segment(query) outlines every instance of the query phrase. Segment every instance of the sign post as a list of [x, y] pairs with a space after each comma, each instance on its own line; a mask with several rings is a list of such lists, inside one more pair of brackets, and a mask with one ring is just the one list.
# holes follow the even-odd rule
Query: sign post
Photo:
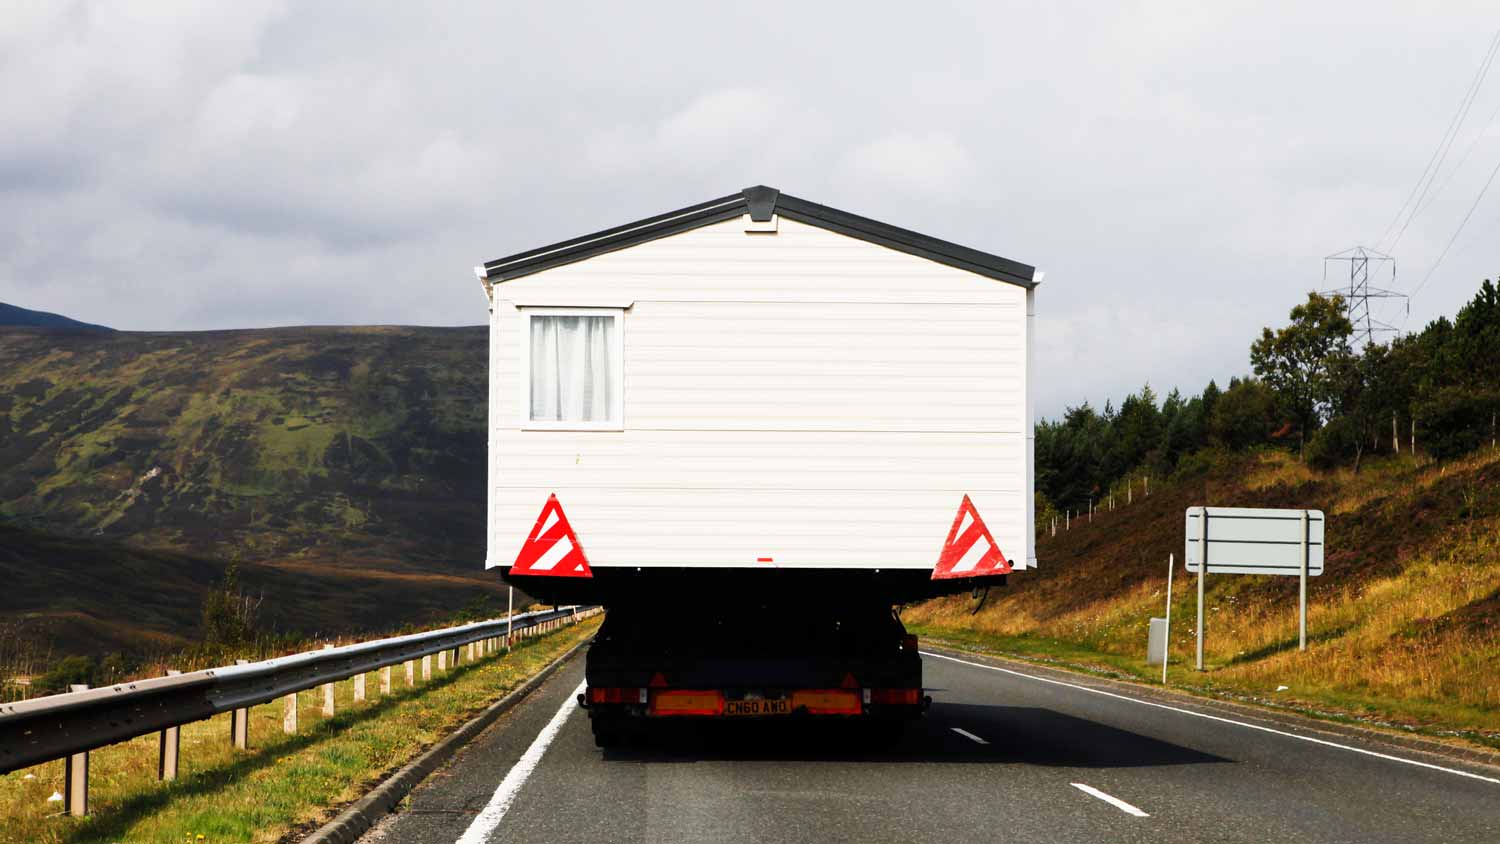
[[1166, 644], [1163, 651], [1162, 678], [1163, 685], [1167, 683], [1167, 666], [1169, 661], [1170, 647], [1170, 629], [1172, 602], [1172, 592], [1173, 570], [1175, 566], [1175, 554], [1170, 554], [1169, 559], [1169, 565], [1167, 585], [1165, 624]]
[[1301, 534], [1299, 586], [1299, 651], [1306, 651], [1307, 586], [1308, 582], [1309, 558], [1309, 544], [1308, 540], [1309, 526], [1308, 512], [1303, 509], [1301, 517]]
[[1208, 546], [1207, 542], [1209, 514], [1206, 505], [1202, 510], [1202, 517], [1200, 521], [1200, 541], [1201, 555], [1197, 583], [1197, 620], [1196, 643], [1196, 671], [1204, 671], [1204, 604], [1205, 582], [1207, 567]]

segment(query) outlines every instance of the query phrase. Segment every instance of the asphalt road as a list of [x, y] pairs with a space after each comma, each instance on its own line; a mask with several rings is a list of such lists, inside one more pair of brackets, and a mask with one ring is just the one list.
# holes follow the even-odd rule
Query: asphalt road
[[412, 794], [406, 809], [367, 833], [364, 842], [427, 844], [498, 842], [978, 842], [1500, 842], [1500, 775], [1497, 771], [1354, 739], [1321, 737], [1343, 747], [1295, 738], [1295, 729], [1206, 709], [1195, 715], [1177, 706], [1105, 693], [928, 654], [923, 675], [935, 702], [926, 717], [893, 748], [871, 752], [838, 731], [730, 730], [673, 732], [649, 748], [602, 752], [594, 747], [585, 712], [568, 703], [582, 681], [582, 658], [574, 660]]

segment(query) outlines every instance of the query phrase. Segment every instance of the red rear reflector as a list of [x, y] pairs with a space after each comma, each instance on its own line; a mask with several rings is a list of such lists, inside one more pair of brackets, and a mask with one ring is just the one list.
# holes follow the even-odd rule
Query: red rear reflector
[[862, 710], [859, 692], [841, 689], [829, 689], [825, 690], [798, 690], [791, 693], [791, 708], [795, 711], [804, 708], [807, 713], [817, 715], [822, 714], [859, 715]]
[[852, 672], [846, 672], [842, 681], [841, 682], [840, 687], [844, 689], [856, 689], [860, 687]]
[[916, 705], [920, 703], [920, 689], [870, 689], [870, 702], [874, 704], [895, 705]]
[[724, 706], [724, 698], [721, 692], [715, 691], [683, 690], [661, 690], [651, 694], [650, 714], [658, 716], [716, 716], [722, 713]]
[[629, 704], [645, 702], [645, 690], [634, 687], [623, 688], [603, 687], [590, 687], [588, 691], [588, 699], [591, 704]]
[[664, 676], [661, 672], [655, 672], [648, 683], [648, 687], [653, 688], [665, 688], [668, 684]]

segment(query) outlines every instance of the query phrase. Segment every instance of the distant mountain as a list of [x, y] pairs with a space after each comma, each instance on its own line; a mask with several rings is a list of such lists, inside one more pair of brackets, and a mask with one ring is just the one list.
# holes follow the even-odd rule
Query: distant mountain
[[[153, 615], [153, 635], [190, 636], [205, 569], [218, 571], [229, 558], [241, 561], [285, 629], [341, 631], [428, 621], [460, 609], [471, 598], [504, 595], [504, 585], [483, 567], [487, 396], [487, 331], [483, 328], [298, 328], [180, 333], [0, 331], [0, 522], [67, 542], [28, 540], [26, 558], [10, 557], [10, 566], [48, 566], [51, 585], [9, 590], [3, 614], [85, 612], [98, 626], [127, 627], [144, 618], [145, 597], [107, 601], [111, 577], [130, 578], [130, 589], [154, 588], [189, 606]], [[110, 553], [87, 553], [81, 542], [153, 551], [111, 573]], [[117, 628], [106, 639], [126, 638]]]
[[0, 302], [0, 326], [17, 326], [102, 331], [114, 331], [105, 326], [86, 323], [53, 313], [32, 310]]

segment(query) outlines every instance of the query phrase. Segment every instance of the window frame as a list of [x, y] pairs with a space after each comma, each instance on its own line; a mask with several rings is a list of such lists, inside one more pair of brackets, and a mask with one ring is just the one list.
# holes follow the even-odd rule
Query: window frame
[[[624, 431], [623, 402], [624, 385], [623, 370], [624, 307], [520, 307], [521, 327], [519, 339], [521, 368], [518, 411], [520, 429], [524, 431]], [[608, 316], [614, 320], [612, 369], [611, 376], [617, 386], [611, 401], [610, 419], [592, 422], [537, 420], [531, 418], [532, 363], [531, 358], [532, 318], [537, 316]]]

